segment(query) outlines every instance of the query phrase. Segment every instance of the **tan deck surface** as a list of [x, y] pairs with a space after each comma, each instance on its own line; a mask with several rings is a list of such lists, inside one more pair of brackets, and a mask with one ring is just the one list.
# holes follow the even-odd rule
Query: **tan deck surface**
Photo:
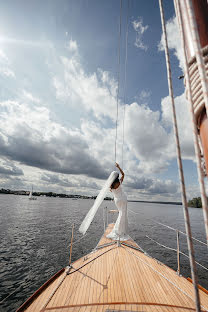
[[[100, 241], [98, 246], [105, 247], [95, 250], [86, 257], [81, 258], [74, 263], [69, 275], [64, 272], [33, 301], [28, 308], [21, 310], [30, 312], [45, 311], [60, 312], [75, 311], [80, 312], [89, 311], [93, 312], [102, 311], [110, 312], [125, 311], [168, 311], [172, 312], [181, 311], [191, 311], [195, 309], [193, 285], [183, 277], [179, 277], [176, 272], [138, 250], [122, 245], [120, 247], [115, 244], [105, 246], [105, 245], [113, 241], [106, 238], [106, 234], [111, 230], [112, 224], [107, 230], [105, 234]], [[202, 310], [208, 310], [208, 294], [200, 290], [200, 294]], [[135, 247], [139, 247], [134, 241], [130, 240], [124, 243], [126, 243]], [[56, 289], [59, 283], [61, 285]]]

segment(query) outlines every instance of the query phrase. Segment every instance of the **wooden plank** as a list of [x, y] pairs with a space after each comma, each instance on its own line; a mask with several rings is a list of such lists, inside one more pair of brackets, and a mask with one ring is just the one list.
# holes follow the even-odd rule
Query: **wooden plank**
[[[178, 294], [178, 289], [176, 289], [173, 284], [175, 284], [180, 288], [181, 288], [188, 292], [188, 294], [194, 298], [193, 293], [193, 289], [190, 289], [190, 288], [185, 278], [181, 277], [178, 276], [175, 271], [172, 270], [166, 266], [162, 264], [151, 258], [147, 257], [141, 253], [140, 252], [139, 257], [141, 257], [143, 261], [146, 261], [149, 265], [153, 266], [155, 270], [156, 270], [165, 276], [167, 276], [170, 281], [171, 279], [172, 284], [165, 283], [165, 287], [171, 291], [169, 292], [174, 292], [176, 296], [174, 296], [176, 301], [178, 300], [178, 296], [180, 299], [182, 303], [185, 297], [186, 303], [186, 304], [190, 305], [190, 298], [185, 295], [181, 292], [179, 290], [180, 294], [180, 297]], [[202, 300], [206, 300], [201, 304], [208, 304], [208, 296], [204, 296]], [[147, 271], [149, 270], [147, 268], [146, 271], [148, 275], [154, 277], [154, 274], [150, 274], [152, 273]], [[135, 253], [137, 255], [138, 251], [131, 250], [131, 252]], [[161, 282], [166, 280], [161, 277], [160, 278]], [[172, 300], [171, 296], [168, 300]], [[202, 295], [201, 291], [199, 295]], [[194, 304], [195, 303], [191, 304], [193, 306]], [[162, 295], [162, 299], [164, 298]], [[160, 299], [160, 297], [157, 298]]]
[[[189, 298], [194, 298], [192, 284], [184, 278], [177, 275], [176, 272], [152, 258], [139, 251], [123, 245], [119, 248], [116, 244], [99, 249], [88, 255], [86, 259], [84, 257], [73, 263], [73, 268], [71, 272], [65, 279], [47, 306], [45, 311], [53, 311], [57, 310], [59, 312], [74, 311], [73, 308], [80, 312], [102, 312], [106, 310], [108, 304], [111, 310], [114, 303], [115, 310], [118, 310], [119, 304], [121, 309], [131, 311], [133, 308], [136, 311], [153, 311], [175, 312], [176, 307], [181, 311], [188, 311], [189, 308], [195, 309], [194, 301]], [[40, 307], [46, 302], [58, 283], [58, 278], [49, 287], [44, 290], [27, 311], [33, 312], [40, 311]], [[208, 309], [208, 295], [200, 289], [200, 296], [202, 300], [202, 305]], [[99, 243], [99, 247], [112, 240], [106, 239], [106, 234], [113, 228], [110, 225]], [[133, 247], [138, 247], [137, 243], [129, 241]]]

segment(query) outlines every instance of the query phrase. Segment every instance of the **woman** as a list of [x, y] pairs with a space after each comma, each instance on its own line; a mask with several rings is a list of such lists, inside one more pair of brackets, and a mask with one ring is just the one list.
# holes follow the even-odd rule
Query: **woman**
[[113, 229], [107, 236], [107, 237], [112, 239], [115, 240], [122, 240], [120, 241], [128, 240], [129, 236], [127, 235], [128, 229], [127, 207], [127, 197], [125, 193], [123, 191], [121, 185], [124, 179], [124, 173], [120, 167], [119, 164], [115, 163], [116, 167], [118, 168], [122, 175], [121, 179], [119, 181], [119, 173], [111, 185], [110, 190], [113, 192], [115, 204], [119, 211], [119, 214], [116, 222]]

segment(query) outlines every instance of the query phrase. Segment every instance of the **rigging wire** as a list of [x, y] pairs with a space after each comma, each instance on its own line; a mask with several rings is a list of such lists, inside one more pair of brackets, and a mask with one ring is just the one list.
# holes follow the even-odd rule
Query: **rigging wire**
[[122, 147], [122, 168], [124, 168], [123, 161], [123, 155], [124, 145], [125, 127], [125, 116], [126, 98], [126, 90], [127, 72], [127, 68], [128, 50], [128, 37], [129, 19], [129, 0], [128, 1], [127, 15], [126, 20], [126, 29], [125, 46], [125, 56], [124, 79], [124, 95], [123, 112], [123, 130]]
[[[174, 248], [169, 247], [158, 242], [152, 238], [147, 235], [146, 236], [147, 238], [156, 243], [156, 244], [169, 250], [177, 252], [178, 251]], [[196, 260], [196, 264], [203, 268], [204, 269], [208, 271], [208, 268], [204, 266], [198, 262]], [[179, 253], [188, 258], [190, 257], [181, 251], [179, 251]]]
[[[177, 231], [182, 234], [186, 236], [187, 236], [187, 234], [170, 226], [164, 224], [160, 222], [158, 222], [154, 220], [152, 220], [153, 222], [168, 228], [172, 230]], [[207, 244], [204, 242], [200, 240], [195, 238], [195, 237], [192, 236], [192, 239], [195, 240], [200, 243], [206, 246], [207, 248]]]
[[159, 0], [159, 3], [161, 18], [162, 27], [164, 36], [165, 44], [165, 52], [167, 71], [169, 93], [171, 100], [173, 115], [174, 130], [176, 142], [177, 152], [177, 157], [179, 172], [181, 186], [183, 206], [185, 224], [187, 235], [187, 239], [189, 255], [191, 271], [194, 289], [195, 293], [195, 297], [196, 311], [199, 312], [201, 311], [200, 306], [200, 302], [198, 286], [197, 287], [198, 281], [195, 259], [193, 244], [192, 237], [188, 207], [186, 193], [184, 177], [180, 146], [179, 139], [177, 123], [175, 107], [173, 91], [170, 62], [168, 46], [166, 27], [162, 0]]
[[[187, 234], [181, 231], [170, 226], [154, 220], [148, 218], [147, 220], [149, 220], [154, 223], [159, 224], [154, 226], [151, 228], [156, 227], [159, 225], [163, 225], [162, 226], [172, 230], [175, 231], [177, 231], [182, 234], [186, 236], [187, 236]], [[192, 236], [192, 239], [202, 244], [207, 247], [207, 244], [204, 242]], [[128, 212], [132, 213], [136, 215], [141, 215], [141, 214], [132, 210], [128, 208]]]
[[115, 163], [117, 159], [117, 143], [118, 121], [118, 111], [119, 101], [120, 83], [120, 57], [121, 35], [121, 31], [122, 13], [122, 0], [120, 0], [120, 12], [119, 27], [119, 31], [118, 48], [118, 77], [117, 92], [116, 107], [117, 105], [116, 114], [116, 125], [115, 142]]
[[[122, 248], [125, 248], [127, 252], [133, 255], [141, 262], [146, 266], [147, 266], [160, 276], [162, 277], [176, 288], [188, 297], [193, 301], [194, 301], [194, 298], [181, 288], [172, 281], [167, 277], [157, 270], [150, 264], [146, 261], [145, 261], [141, 258], [142, 257], [135, 254], [135, 253], [131, 251], [124, 247]], [[205, 307], [201, 305], [202, 308], [206, 310], [206, 308]]]

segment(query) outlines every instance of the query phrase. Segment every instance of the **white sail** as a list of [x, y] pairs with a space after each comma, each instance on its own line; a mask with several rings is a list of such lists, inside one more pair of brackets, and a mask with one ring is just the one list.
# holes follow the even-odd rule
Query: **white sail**
[[118, 176], [119, 175], [118, 172], [114, 171], [110, 174], [110, 175], [105, 184], [99, 193], [93, 205], [85, 217], [85, 218], [80, 226], [79, 231], [84, 235], [88, 229], [97, 211], [106, 195], [109, 190], [110, 187], [113, 182]]

